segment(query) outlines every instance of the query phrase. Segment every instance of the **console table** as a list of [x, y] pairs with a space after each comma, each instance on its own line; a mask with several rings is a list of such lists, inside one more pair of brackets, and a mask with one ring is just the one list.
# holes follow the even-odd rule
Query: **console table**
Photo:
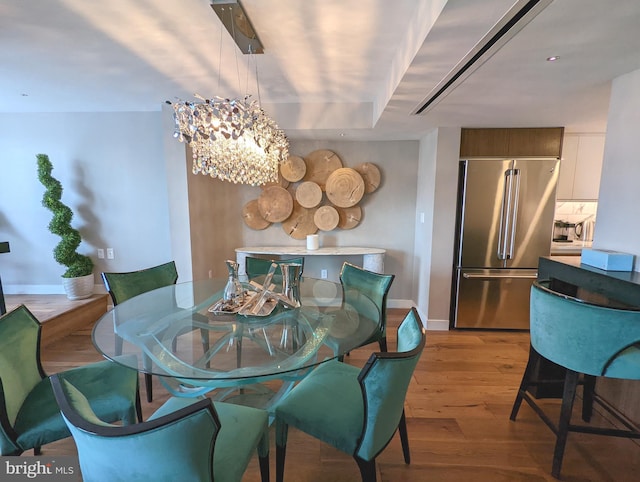
[[287, 246], [272, 247], [246, 247], [236, 248], [236, 260], [239, 266], [239, 274], [242, 275], [246, 274], [245, 265], [245, 260], [248, 255], [267, 255], [290, 256], [356, 256], [360, 255], [364, 258], [362, 267], [367, 270], [378, 273], [384, 273], [384, 257], [386, 250], [378, 248], [358, 247], [323, 247], [316, 250], [309, 250], [305, 247]]

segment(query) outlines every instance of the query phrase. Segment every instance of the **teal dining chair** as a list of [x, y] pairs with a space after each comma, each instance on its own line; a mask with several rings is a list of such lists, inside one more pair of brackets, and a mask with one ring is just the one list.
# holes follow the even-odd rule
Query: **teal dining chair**
[[[101, 274], [105, 286], [111, 297], [114, 306], [119, 304], [135, 296], [160, 288], [177, 283], [178, 275], [174, 260], [166, 263], [145, 269], [129, 272], [104, 272]], [[151, 402], [153, 398], [152, 389], [152, 378], [150, 374], [144, 373], [145, 388], [148, 402]], [[121, 339], [116, 340], [121, 343]]]
[[349, 263], [345, 262], [342, 267], [340, 277], [343, 293], [343, 304], [349, 304], [361, 314], [377, 321], [377, 330], [364, 342], [359, 346], [364, 346], [371, 343], [378, 342], [381, 351], [387, 351], [386, 327], [386, 314], [387, 296], [395, 276], [393, 275], [381, 274], [369, 271]]
[[264, 410], [218, 402], [214, 403], [209, 399], [170, 398], [147, 421], [126, 426], [108, 424], [94, 413], [83, 392], [63, 376], [52, 376], [51, 381], [57, 402], [76, 444], [83, 482], [179, 481], [184, 482], [194, 481], [240, 482], [253, 455], [257, 449], [262, 482], [269, 482], [269, 463], [268, 414]]
[[[23, 304], [0, 318], [0, 455], [18, 455], [29, 449], [33, 449], [35, 455], [40, 454], [42, 445], [66, 438], [71, 435], [60, 414], [49, 379], [43, 370], [40, 358], [40, 349], [42, 326], [35, 316]], [[84, 391], [91, 407], [100, 417], [109, 422], [121, 421], [126, 424], [131, 424], [142, 418], [138, 387], [138, 375], [136, 371], [110, 361], [103, 361], [67, 370], [64, 375]]]
[[[605, 411], [611, 411], [609, 405], [601, 401], [593, 391], [592, 378], [601, 377], [635, 380], [640, 380], [640, 311], [600, 306], [550, 290], [547, 282], [535, 282], [531, 288], [530, 307], [530, 329], [531, 343], [530, 356], [509, 418], [515, 422], [522, 400], [526, 401], [554, 433], [556, 437], [552, 466], [552, 476], [559, 478], [569, 432], [577, 432], [640, 439], [640, 432], [631, 427], [627, 430], [592, 426], [584, 424], [572, 424], [571, 417], [577, 386], [584, 381], [584, 400], [588, 405], [583, 407], [583, 420], [588, 423], [591, 413], [590, 404], [597, 402]], [[543, 358], [566, 369], [559, 420], [556, 424], [536, 402], [527, 390], [546, 382], [537, 378], [535, 368]]]
[[[320, 365], [298, 384], [275, 408], [276, 436], [276, 482], [283, 482], [288, 428], [292, 426], [352, 456], [357, 462], [363, 482], [376, 482], [376, 457], [388, 444], [397, 430], [405, 426], [400, 438], [407, 439], [404, 409], [405, 396], [415, 368], [425, 345], [426, 333], [416, 310], [412, 308], [398, 328], [397, 352], [378, 352], [371, 355], [362, 369], [334, 360]], [[410, 463], [408, 444], [405, 453], [405, 463]]]
[[266, 275], [272, 263], [276, 263], [278, 267], [274, 273], [273, 281], [281, 282], [282, 278], [282, 272], [279, 266], [285, 263], [294, 263], [302, 265], [301, 274], [304, 267], [304, 257], [299, 257], [287, 259], [271, 259], [259, 258], [247, 256], [245, 262], [245, 269], [248, 279], [252, 280], [260, 276]]

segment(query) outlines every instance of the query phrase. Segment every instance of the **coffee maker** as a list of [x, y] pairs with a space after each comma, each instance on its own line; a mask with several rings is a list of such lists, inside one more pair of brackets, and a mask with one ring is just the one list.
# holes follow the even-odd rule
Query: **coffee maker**
[[554, 228], [552, 241], [557, 242], [572, 242], [573, 234], [575, 231], [575, 223], [571, 223], [566, 221], [558, 220], [554, 220]]

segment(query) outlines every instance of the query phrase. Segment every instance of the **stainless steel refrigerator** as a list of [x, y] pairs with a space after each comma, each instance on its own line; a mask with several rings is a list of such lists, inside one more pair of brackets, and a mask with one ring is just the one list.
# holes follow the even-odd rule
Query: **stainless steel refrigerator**
[[558, 159], [479, 159], [460, 161], [456, 243], [451, 314], [452, 324], [458, 328], [529, 329], [529, 290], [536, 277], [539, 257], [549, 255], [552, 237], [559, 163]]

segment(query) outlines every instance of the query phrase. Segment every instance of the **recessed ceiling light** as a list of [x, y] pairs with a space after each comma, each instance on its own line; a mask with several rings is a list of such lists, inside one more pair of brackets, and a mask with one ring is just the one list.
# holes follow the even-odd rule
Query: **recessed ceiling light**
[[546, 60], [552, 62], [557, 60], [561, 57], [557, 56], [551, 56], [546, 59]]

